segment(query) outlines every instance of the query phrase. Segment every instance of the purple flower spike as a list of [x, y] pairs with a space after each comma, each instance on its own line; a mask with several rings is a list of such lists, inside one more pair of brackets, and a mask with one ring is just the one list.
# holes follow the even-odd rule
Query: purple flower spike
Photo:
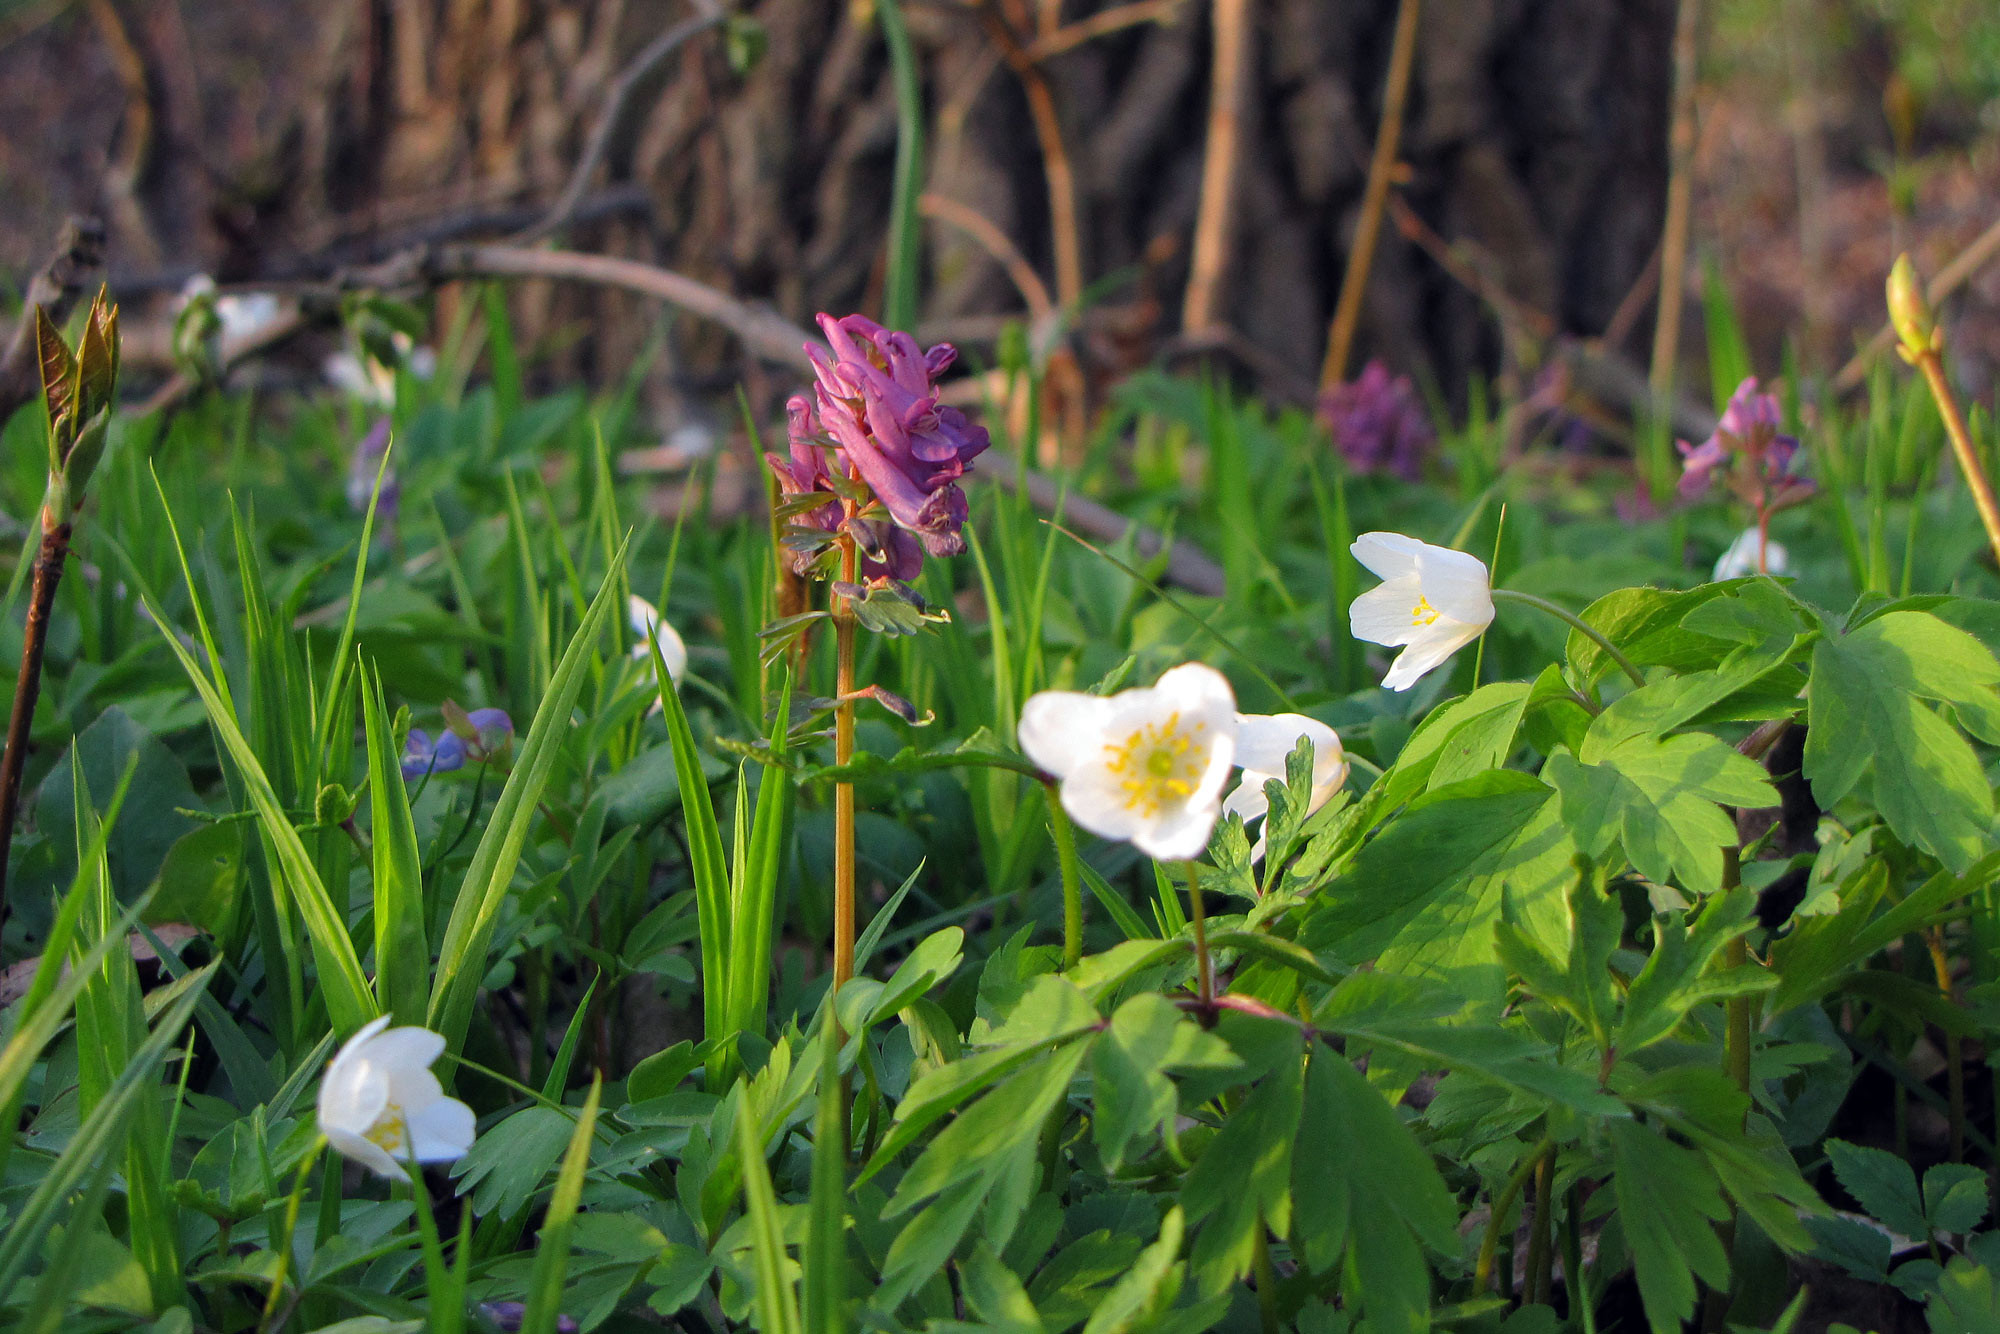
[[[784, 495], [832, 494], [832, 484], [828, 471], [829, 438], [822, 431], [812, 402], [802, 395], [795, 395], [787, 402], [789, 458], [765, 455]], [[900, 527], [862, 520], [860, 573], [869, 580], [885, 578], [903, 582], [914, 580], [920, 571], [923, 551], [916, 538]], [[830, 534], [839, 532], [844, 519], [841, 504], [831, 501], [793, 519], [802, 527], [816, 527]], [[817, 557], [813, 551], [795, 552], [792, 565], [798, 573], [808, 572]]]
[[1320, 397], [1319, 413], [1329, 426], [1336, 447], [1350, 469], [1360, 474], [1386, 470], [1406, 480], [1417, 480], [1437, 438], [1407, 376], [1393, 376], [1379, 360], [1371, 360], [1355, 380], [1333, 387]]
[[434, 743], [427, 732], [413, 727], [407, 737], [400, 763], [401, 774], [406, 781], [416, 780], [430, 774], [450, 772], [462, 768], [467, 757], [466, 743], [454, 733], [445, 732]]
[[[948, 557], [966, 550], [961, 528], [969, 513], [965, 497], [956, 483], [968, 472], [971, 461], [991, 444], [988, 432], [938, 400], [934, 379], [955, 361], [956, 350], [944, 343], [923, 351], [907, 333], [889, 331], [859, 315], [837, 320], [823, 313], [817, 318], [833, 351], [808, 347], [816, 372], [815, 409], [825, 432], [900, 527], [914, 534], [929, 554]], [[901, 562], [890, 543], [883, 544], [892, 565]], [[800, 465], [796, 440], [793, 451], [794, 481]]]

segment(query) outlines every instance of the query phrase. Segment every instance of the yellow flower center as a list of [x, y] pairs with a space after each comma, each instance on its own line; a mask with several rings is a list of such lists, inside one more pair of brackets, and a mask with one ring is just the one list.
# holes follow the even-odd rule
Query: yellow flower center
[[1441, 613], [1430, 604], [1426, 598], [1421, 596], [1412, 611], [1412, 619], [1414, 624], [1420, 626], [1428, 626], [1434, 624], [1440, 617]]
[[1107, 762], [1126, 797], [1126, 807], [1153, 818], [1170, 803], [1184, 801], [1195, 792], [1207, 763], [1207, 747], [1198, 745], [1198, 734], [1205, 730], [1205, 723], [1196, 722], [1190, 732], [1181, 730], [1177, 711], [1161, 723], [1148, 723], [1134, 731], [1123, 741], [1106, 744]]
[[407, 1138], [405, 1132], [407, 1122], [402, 1109], [398, 1104], [391, 1102], [385, 1106], [384, 1111], [365, 1133], [365, 1137], [393, 1157], [401, 1157], [407, 1145]]

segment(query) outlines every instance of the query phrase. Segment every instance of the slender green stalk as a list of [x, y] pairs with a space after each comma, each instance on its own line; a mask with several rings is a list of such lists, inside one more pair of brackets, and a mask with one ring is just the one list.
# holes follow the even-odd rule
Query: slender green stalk
[[1278, 1301], [1278, 1282], [1271, 1255], [1267, 1228], [1260, 1216], [1254, 1235], [1253, 1270], [1257, 1293], [1261, 1334], [1282, 1334], [1283, 1326]]
[[1493, 1205], [1477, 1256], [1473, 1286], [1474, 1293], [1486, 1292], [1492, 1283], [1499, 1238], [1506, 1220], [1520, 1196], [1528, 1179], [1537, 1169], [1543, 1158], [1552, 1154], [1554, 1149], [1553, 1141], [1546, 1136], [1517, 1167]]
[[1050, 826], [1058, 856], [1064, 905], [1064, 969], [1074, 968], [1081, 958], [1083, 919], [1080, 876], [1074, 831], [1070, 820], [1061, 804], [1058, 784], [1045, 780], [1043, 786], [1048, 805]]
[[317, 1136], [297, 1172], [293, 1189], [287, 1199], [279, 1233], [273, 1240], [276, 1262], [259, 1326], [259, 1331], [269, 1331], [277, 1326], [293, 1251], [293, 1241], [304, 1190], [313, 1168], [327, 1144], [325, 1136]]
[[1584, 621], [1576, 614], [1549, 600], [1517, 590], [1495, 588], [1490, 591], [1494, 600], [1515, 603], [1535, 608], [1563, 621], [1594, 642], [1641, 688], [1646, 684], [1643, 674], [1604, 634]]
[[1191, 860], [1184, 863], [1188, 876], [1188, 889], [1196, 959], [1198, 996], [1204, 1007], [1212, 1005], [1214, 998], [1213, 966], [1206, 938], [1205, 911], [1200, 882], [1199, 864]]

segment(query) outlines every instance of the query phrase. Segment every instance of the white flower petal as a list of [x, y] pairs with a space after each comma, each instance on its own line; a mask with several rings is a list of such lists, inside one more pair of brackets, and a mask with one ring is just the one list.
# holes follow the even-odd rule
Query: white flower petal
[[1130, 838], [1136, 848], [1157, 860], [1188, 860], [1199, 856], [1206, 848], [1215, 823], [1220, 815], [1220, 805], [1212, 798], [1204, 802], [1191, 802], [1187, 806], [1162, 814], [1161, 818], [1151, 821]]
[[1062, 806], [1078, 826], [1101, 837], [1119, 841], [1130, 841], [1147, 823], [1113, 773], [1106, 766], [1094, 764], [1080, 769], [1062, 780], [1059, 793]]
[[[1717, 581], [1744, 577], [1758, 573], [1758, 555], [1760, 540], [1758, 530], [1754, 527], [1747, 529], [1736, 538], [1717, 561], [1712, 577]], [[1782, 545], [1774, 541], [1764, 540], [1763, 545], [1766, 573], [1778, 575], [1790, 572], [1788, 554]]]
[[1484, 626], [1441, 620], [1424, 635], [1411, 641], [1392, 665], [1383, 682], [1384, 687], [1396, 691], [1406, 690], [1425, 674], [1445, 662], [1480, 633]]
[[1239, 815], [1246, 826], [1268, 813], [1269, 800], [1263, 785], [1275, 777], [1269, 773], [1245, 769], [1238, 784], [1222, 802], [1223, 813]]
[[403, 1167], [386, 1151], [364, 1136], [339, 1127], [329, 1125], [322, 1121], [321, 1128], [331, 1146], [343, 1156], [359, 1163], [380, 1175], [399, 1182], [406, 1182], [410, 1179]]
[[464, 1156], [472, 1146], [476, 1129], [475, 1115], [467, 1105], [454, 1098], [440, 1097], [408, 1115], [409, 1152], [417, 1161], [427, 1163], [452, 1161]]
[[1419, 559], [1419, 580], [1426, 599], [1444, 617], [1481, 626], [1491, 622], [1494, 614], [1489, 573], [1484, 563], [1464, 553], [1434, 547], [1426, 549]]
[[372, 1037], [362, 1046], [362, 1053], [368, 1061], [391, 1068], [427, 1068], [443, 1054], [446, 1044], [442, 1035], [421, 1026], [403, 1026], [382, 1031]]
[[1381, 578], [1389, 580], [1416, 574], [1417, 557], [1427, 544], [1401, 534], [1382, 531], [1361, 534], [1350, 546], [1350, 552], [1362, 565]]
[[1306, 715], [1287, 713], [1274, 715], [1238, 715], [1235, 745], [1235, 762], [1246, 770], [1246, 780], [1251, 770], [1282, 777], [1286, 771], [1288, 758], [1300, 739], [1309, 740], [1313, 745], [1315, 786], [1324, 783], [1332, 770], [1344, 764], [1344, 754], [1337, 734], [1331, 727]]
[[1355, 638], [1392, 647], [1410, 642], [1425, 629], [1416, 619], [1416, 612], [1424, 596], [1415, 576], [1390, 580], [1357, 596], [1349, 605], [1350, 629]]
[[1083, 765], [1100, 761], [1105, 729], [1121, 707], [1111, 699], [1070, 691], [1042, 691], [1030, 697], [1023, 706], [1017, 725], [1017, 738], [1021, 751], [1037, 766], [1063, 779]]

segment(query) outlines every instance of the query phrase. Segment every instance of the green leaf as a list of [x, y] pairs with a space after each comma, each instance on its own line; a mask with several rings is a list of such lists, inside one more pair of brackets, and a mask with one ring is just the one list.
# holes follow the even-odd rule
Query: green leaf
[[1837, 1138], [1828, 1138], [1824, 1147], [1837, 1180], [1867, 1213], [1895, 1233], [1910, 1239], [1922, 1239], [1929, 1236], [1924, 1203], [1913, 1168], [1903, 1159], [1882, 1150], [1853, 1144]]
[[376, 982], [379, 1003], [401, 1025], [419, 1025], [424, 1021], [431, 959], [426, 938], [421, 856], [407, 792], [377, 673], [371, 670], [362, 673], [363, 705], [371, 805], [372, 867], [374, 903]]
[[970, 1106], [932, 1141], [903, 1177], [883, 1212], [883, 1217], [896, 1217], [921, 1201], [970, 1179], [990, 1184], [1009, 1151], [1024, 1141], [1032, 1143], [1049, 1113], [1067, 1097], [1069, 1083], [1092, 1044], [1072, 1042], [1012, 1076]]
[[1701, 1156], [1630, 1120], [1608, 1124], [1615, 1198], [1649, 1325], [1655, 1334], [1678, 1334], [1695, 1307], [1695, 1277], [1714, 1288], [1727, 1290], [1730, 1266], [1713, 1226], [1729, 1216], [1720, 1192]]
[[1742, 889], [1710, 896], [1697, 912], [1656, 916], [1654, 927], [1654, 949], [1628, 991], [1615, 1043], [1619, 1052], [1626, 1055], [1670, 1036], [1694, 1006], [1730, 995], [1776, 986], [1778, 979], [1766, 970], [1745, 968], [1728, 973], [1711, 973], [1708, 964], [1725, 943], [1749, 931], [1754, 924], [1755, 895]]
[[1097, 1305], [1084, 1326], [1083, 1334], [1126, 1334], [1147, 1327], [1152, 1317], [1171, 1306], [1181, 1287], [1182, 1269], [1178, 1259], [1185, 1230], [1184, 1211], [1176, 1205], [1162, 1219], [1158, 1238], [1144, 1250]]
[[1303, 1095], [1302, 1062], [1295, 1055], [1277, 1065], [1226, 1120], [1186, 1178], [1180, 1202], [1197, 1233], [1190, 1264], [1201, 1291], [1215, 1294], [1251, 1269], [1256, 1240], [1266, 1226], [1282, 1237], [1291, 1227], [1291, 1184], [1293, 1149], [1298, 1132]]
[[1925, 702], [1951, 703], [1984, 716], [2000, 706], [1993, 687], [2000, 682], [2000, 665], [1977, 639], [1925, 612], [1899, 611], [1882, 615], [1848, 634], [1826, 634], [1813, 649], [1804, 768], [1820, 806], [1830, 809], [1859, 788], [1902, 840], [1929, 852], [1954, 870], [1965, 871], [1983, 850], [1994, 815], [1992, 793], [1973, 749], [1962, 733]]
[[1926, 1218], [1933, 1229], [1956, 1235], [1971, 1232], [1986, 1216], [1989, 1206], [1987, 1176], [1981, 1169], [1965, 1164], [1944, 1163], [1932, 1166], [1925, 1174], [1923, 1182], [1924, 1210]]
[[1115, 1011], [1105, 1032], [1092, 1046], [1091, 1066], [1095, 1101], [1094, 1134], [1108, 1171], [1117, 1174], [1133, 1141], [1169, 1128], [1178, 1106], [1175, 1088], [1163, 1070], [1182, 1030], [1197, 1026], [1160, 994], [1149, 992], [1134, 996]]
[[1515, 740], [1530, 699], [1530, 687], [1524, 682], [1491, 683], [1432, 711], [1400, 751], [1393, 766], [1381, 781], [1383, 811], [1390, 811], [1412, 797], [1502, 766], [1515, 749]]
[[1633, 866], [1649, 879], [1661, 884], [1675, 878], [1690, 891], [1710, 894], [1721, 887], [1724, 847], [1737, 843], [1735, 823], [1715, 803], [1751, 808], [1777, 806], [1780, 799], [1760, 766], [1715, 737], [1691, 732], [1661, 740], [1640, 734], [1597, 749], [1588, 736], [1581, 756], [1551, 755], [1543, 774], [1561, 793], [1563, 817], [1583, 852], [1598, 858], [1620, 845]]
[[64, 850], [58, 861], [58, 876], [65, 882], [75, 869], [76, 817], [71, 755], [78, 761], [92, 804], [102, 809], [126, 771], [136, 761], [119, 820], [112, 826], [106, 851], [114, 890], [126, 900], [155, 879], [176, 841], [201, 827], [182, 810], [205, 811], [204, 804], [193, 788], [186, 769], [175, 753], [116, 706], [111, 706], [73, 739], [68, 753], [58, 758], [41, 785], [35, 807], [35, 824]]
[[[1727, 651], [1725, 643], [1681, 625], [1695, 608], [1727, 592], [1726, 586], [1707, 585], [1685, 592], [1643, 586], [1617, 589], [1599, 598], [1581, 613], [1581, 619], [1611, 640], [1637, 666], [1665, 665], [1681, 672], [1707, 666]], [[1566, 655], [1573, 677], [1586, 689], [1621, 669], [1594, 640], [1573, 629], [1568, 634]]]
[[1313, 898], [1300, 938], [1311, 952], [1357, 966], [1373, 962], [1379, 970], [1434, 977], [1471, 1001], [1497, 1003], [1505, 990], [1505, 970], [1493, 957], [1492, 930], [1506, 903], [1513, 917], [1540, 939], [1566, 939], [1564, 896], [1573, 876], [1574, 845], [1558, 820], [1554, 791], [1532, 776], [1514, 771], [1495, 771], [1425, 794], [1355, 856], [1347, 871]]

